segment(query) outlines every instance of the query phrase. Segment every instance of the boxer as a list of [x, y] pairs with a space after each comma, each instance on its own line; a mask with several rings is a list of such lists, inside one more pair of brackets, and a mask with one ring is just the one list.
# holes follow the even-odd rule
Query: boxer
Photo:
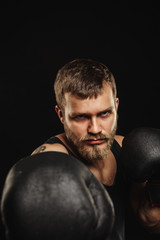
[[[142, 182], [139, 182], [140, 178], [146, 170], [145, 169], [148, 165], [147, 161], [154, 162], [150, 151], [155, 146], [157, 154], [160, 152], [155, 140], [151, 149], [146, 139], [151, 139], [158, 134], [157, 129], [155, 136], [146, 128], [146, 136], [144, 139], [141, 134], [135, 134], [134, 140], [131, 145], [128, 136], [117, 135], [118, 110], [119, 100], [117, 93], [115, 78], [107, 66], [104, 64], [95, 60], [82, 58], [83, 59], [76, 59], [67, 63], [59, 69], [54, 84], [54, 91], [56, 99], [56, 103], [55, 110], [64, 128], [64, 132], [52, 136], [39, 147], [31, 153], [34, 156], [47, 152], [60, 152], [73, 157], [84, 164], [104, 187], [107, 191], [113, 203], [115, 214], [115, 221], [111, 233], [108, 237], [109, 240], [123, 240], [126, 238], [125, 234], [126, 220], [126, 206], [129, 204], [135, 214], [137, 222], [146, 230], [148, 236], [151, 232], [151, 239], [160, 233], [160, 214], [159, 201], [156, 188], [153, 189], [153, 185], [159, 184], [158, 178], [154, 176], [150, 179], [142, 177]], [[147, 146], [147, 151], [144, 153], [144, 146]], [[131, 232], [131, 236], [127, 237], [133, 239], [133, 232]], [[144, 154], [149, 156], [146, 161]], [[144, 170], [138, 170], [138, 167], [144, 168]], [[143, 150], [143, 156], [141, 153], [141, 146]], [[131, 154], [136, 153], [133, 158]], [[137, 172], [139, 177], [137, 178]]]

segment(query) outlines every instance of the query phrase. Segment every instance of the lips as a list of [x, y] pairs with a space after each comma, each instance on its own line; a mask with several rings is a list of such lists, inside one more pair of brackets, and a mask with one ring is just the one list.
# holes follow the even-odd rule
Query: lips
[[90, 145], [99, 145], [105, 142], [107, 140], [103, 139], [88, 139], [90, 140], [86, 140], [85, 142]]

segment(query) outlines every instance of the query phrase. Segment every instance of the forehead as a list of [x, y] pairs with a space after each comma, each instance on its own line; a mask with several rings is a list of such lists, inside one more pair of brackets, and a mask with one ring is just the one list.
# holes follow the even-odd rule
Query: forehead
[[75, 95], [73, 95], [70, 93], [65, 93], [65, 110], [69, 111], [70, 112], [78, 112], [82, 113], [89, 112], [95, 112], [102, 111], [110, 107], [114, 107], [115, 100], [114, 102], [114, 100], [112, 88], [111, 89], [110, 85], [106, 85], [103, 89], [102, 93], [100, 94], [95, 98], [95, 97], [83, 99]]

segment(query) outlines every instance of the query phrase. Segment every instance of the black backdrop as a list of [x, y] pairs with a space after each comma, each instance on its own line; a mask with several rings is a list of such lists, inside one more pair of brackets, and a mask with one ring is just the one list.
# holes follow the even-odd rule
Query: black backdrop
[[159, 77], [159, 65], [160, 15], [160, 11], [157, 3], [147, 3], [139, 5], [135, 1], [129, 4], [124, 4], [112, 1], [98, 2], [84, 2], [80, 1], [71, 3], [67, 2], [40, 3], [32, 1], [12, 3], [5, 1], [1, 1], [0, 6], [0, 67], [1, 65], [0, 76], [1, 130], [0, 190], [2, 189], [5, 176], [11, 166], [19, 159], [29, 154], [38, 146], [51, 136], [55, 134], [64, 131], [54, 111], [55, 101], [53, 91], [53, 83], [58, 69], [64, 64], [72, 59], [81, 57], [92, 58], [103, 62], [108, 66], [115, 76], [117, 84], [120, 103], [118, 112], [119, 116], [118, 133], [124, 135], [134, 128], [141, 126], [147, 126], [156, 128], [160, 128], [159, 99], [159, 90], [160, 86]]

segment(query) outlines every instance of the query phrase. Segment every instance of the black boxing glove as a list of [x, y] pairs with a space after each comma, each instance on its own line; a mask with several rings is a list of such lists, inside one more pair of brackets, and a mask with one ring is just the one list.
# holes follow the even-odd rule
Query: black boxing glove
[[148, 197], [152, 207], [156, 206], [160, 206], [160, 129], [150, 128], [145, 127], [143, 128], [137, 128], [131, 131], [124, 139], [122, 145], [121, 158], [124, 168], [126, 172], [130, 178], [137, 182], [147, 182], [146, 187], [146, 193]]
[[107, 192], [103, 186], [94, 176], [85, 165], [73, 157], [64, 153], [56, 152], [45, 152], [26, 157], [17, 162], [10, 170], [6, 179], [3, 191], [1, 204], [2, 218], [6, 231], [7, 239], [12, 240], [79, 240], [105, 240], [110, 235], [114, 221], [114, 210], [112, 202]]

